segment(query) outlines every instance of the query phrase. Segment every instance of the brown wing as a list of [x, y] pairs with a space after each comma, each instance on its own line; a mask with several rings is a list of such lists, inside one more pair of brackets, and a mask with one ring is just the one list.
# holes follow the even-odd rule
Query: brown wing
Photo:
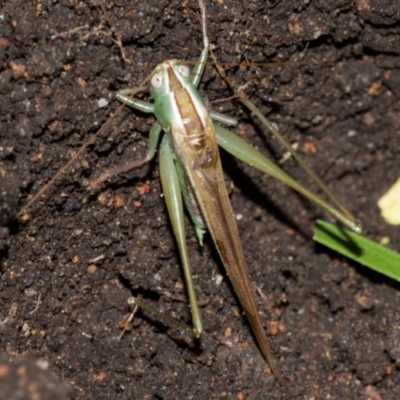
[[189, 137], [176, 132], [172, 132], [174, 147], [183, 166], [195, 193], [205, 221], [214, 241], [236, 293], [244, 309], [260, 348], [278, 381], [281, 385], [286, 386], [285, 382], [278, 369], [258, 314], [238, 232], [226, 189], [219, 154], [212, 123], [209, 121], [204, 131], [196, 133], [192, 133]]

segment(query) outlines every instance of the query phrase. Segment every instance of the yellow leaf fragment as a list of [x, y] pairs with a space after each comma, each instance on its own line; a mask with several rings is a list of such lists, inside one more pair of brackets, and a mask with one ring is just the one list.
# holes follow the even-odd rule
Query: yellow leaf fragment
[[382, 216], [386, 222], [392, 225], [400, 225], [400, 177], [389, 190], [379, 199], [377, 203], [381, 211]]

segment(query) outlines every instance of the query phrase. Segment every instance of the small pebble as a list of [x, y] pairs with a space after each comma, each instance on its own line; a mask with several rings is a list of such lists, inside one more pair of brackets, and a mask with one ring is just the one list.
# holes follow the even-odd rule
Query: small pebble
[[103, 98], [102, 98], [98, 100], [98, 106], [99, 108], [103, 108], [107, 106], [109, 104], [107, 100]]

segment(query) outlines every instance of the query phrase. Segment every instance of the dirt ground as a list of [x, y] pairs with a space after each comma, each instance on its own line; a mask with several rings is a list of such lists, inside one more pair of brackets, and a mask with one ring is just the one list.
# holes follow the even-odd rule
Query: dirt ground
[[[62, 399], [346, 399], [397, 400], [400, 383], [400, 285], [349, 261], [310, 240], [315, 219], [330, 217], [287, 187], [222, 153], [229, 191], [250, 272], [259, 309], [280, 368], [289, 383], [288, 392], [279, 387], [259, 351], [210, 238], [200, 250], [189, 222], [188, 243], [206, 332], [198, 342], [176, 332], [140, 312], [121, 341], [119, 324], [128, 313], [127, 298], [134, 293], [185, 322], [190, 320], [179, 257], [161, 193], [157, 160], [110, 182], [96, 195], [88, 190], [88, 179], [107, 169], [144, 156], [152, 117], [124, 108], [100, 136], [42, 198], [16, 219], [16, 212], [59, 170], [117, 109], [116, 90], [139, 85], [156, 64], [170, 57], [195, 61], [202, 47], [197, 1], [129, 0], [107, 1], [105, 13], [95, 1], [5, 0], [0, 6], [0, 252], [0, 340], [3, 357], [0, 361], [1, 399], [33, 399], [29, 382], [34, 381], [42, 399], [51, 398], [38, 368], [25, 368], [31, 375], [4, 374], [4, 368], [40, 361], [50, 379], [64, 383], [54, 388]], [[400, 175], [400, 8], [392, 0], [273, 0], [237, 1], [221, 0], [207, 2], [209, 34], [220, 62], [272, 62], [269, 66], [244, 68], [234, 67], [225, 71], [238, 87], [248, 82], [247, 95], [262, 109], [337, 195], [363, 223], [365, 235], [378, 241], [390, 237], [389, 247], [400, 251], [400, 229], [384, 222], [375, 203]], [[211, 66], [207, 68], [200, 90], [212, 107], [240, 119], [236, 131], [267, 155], [279, 160], [285, 152], [237, 101], [215, 103], [233, 95]], [[308, 186], [309, 180], [290, 159], [282, 167]], [[115, 41], [120, 37], [127, 62]]]

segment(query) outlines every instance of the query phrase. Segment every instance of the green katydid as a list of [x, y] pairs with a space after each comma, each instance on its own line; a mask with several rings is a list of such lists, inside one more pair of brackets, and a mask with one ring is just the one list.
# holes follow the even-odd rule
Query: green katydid
[[[199, 0], [202, 15], [203, 47], [199, 60], [191, 72], [187, 66], [177, 60], [165, 61], [156, 67], [151, 77], [150, 94], [155, 102], [151, 103], [133, 98], [134, 90], [128, 89], [120, 91], [117, 95], [118, 100], [142, 112], [155, 114], [157, 120], [151, 128], [146, 157], [105, 173], [91, 183], [95, 186], [114, 175], [137, 167], [153, 159], [163, 130], [166, 134], [161, 138], [160, 153], [160, 175], [168, 211], [181, 256], [188, 293], [193, 324], [192, 332], [194, 336], [199, 337], [203, 329], [192, 278], [191, 270], [187, 248], [183, 214], [183, 201], [186, 206], [194, 223], [198, 240], [202, 245], [203, 234], [207, 228], [211, 235], [237, 295], [245, 312], [262, 353], [280, 384], [286, 386], [285, 381], [278, 369], [256, 307], [246, 264], [235, 221], [226, 190], [218, 149], [219, 145], [236, 157], [262, 171], [277, 178], [315, 202], [353, 230], [360, 231], [360, 227], [351, 215], [334, 199], [334, 203], [341, 211], [331, 206], [293, 180], [278, 167], [250, 145], [230, 131], [212, 122], [212, 120], [232, 126], [236, 125], [236, 120], [218, 113], [207, 110], [197, 90], [205, 67], [209, 52], [209, 45], [206, 27], [206, 17], [204, 0]], [[259, 116], [268, 129], [279, 135], [253, 104], [247, 98], [242, 98], [243, 103]], [[158, 315], [139, 300], [134, 304]], [[330, 198], [334, 198], [327, 188], [323, 186]]]

